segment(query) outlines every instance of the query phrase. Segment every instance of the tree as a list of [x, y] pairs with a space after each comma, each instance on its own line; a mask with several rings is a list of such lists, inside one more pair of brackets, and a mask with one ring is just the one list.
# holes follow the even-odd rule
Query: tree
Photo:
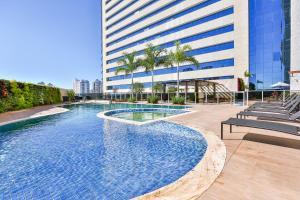
[[177, 92], [177, 88], [172, 86], [168, 88], [168, 92], [171, 93]]
[[137, 82], [133, 84], [133, 89], [134, 93], [139, 94], [137, 93], [142, 93], [144, 89], [144, 85], [141, 83]]
[[116, 73], [116, 75], [122, 72], [126, 73], [124, 74], [126, 75], [131, 74], [131, 86], [132, 90], [131, 93], [131, 97], [133, 97], [133, 75], [134, 71], [136, 71], [139, 65], [139, 61], [135, 58], [136, 54], [136, 52], [128, 53], [124, 52], [123, 54], [123, 58], [121, 58], [118, 62], [119, 65], [122, 65], [122, 67], [118, 68], [117, 69], [115, 73]]
[[172, 50], [168, 52], [167, 59], [165, 63], [166, 66], [170, 66], [172, 67], [176, 66], [177, 68], [177, 91], [176, 95], [179, 96], [179, 86], [180, 80], [179, 73], [179, 68], [180, 64], [186, 63], [190, 63], [196, 65], [196, 67], [199, 67], [199, 62], [192, 56], [187, 55], [187, 51], [191, 51], [192, 49], [190, 45], [187, 45], [181, 46], [181, 43], [178, 41], [175, 42], [176, 49], [177, 50], [173, 51]]
[[72, 90], [68, 90], [67, 92], [68, 100], [69, 102], [73, 102], [75, 99], [75, 92]]
[[161, 84], [155, 84], [153, 87], [153, 91], [156, 93], [164, 91], [163, 90], [163, 85]]
[[154, 69], [160, 66], [164, 66], [166, 62], [166, 57], [162, 55], [166, 53], [166, 50], [158, 46], [154, 46], [150, 43], [151, 44], [148, 44], [146, 49], [145, 50], [144, 58], [139, 60], [140, 64], [140, 65], [144, 67], [146, 72], [151, 72], [152, 79], [151, 83], [152, 93], [153, 96], [154, 78]]

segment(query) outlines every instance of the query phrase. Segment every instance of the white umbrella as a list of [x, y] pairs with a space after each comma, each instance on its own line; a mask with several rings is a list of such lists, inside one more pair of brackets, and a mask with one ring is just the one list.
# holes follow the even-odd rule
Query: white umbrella
[[291, 86], [290, 85], [286, 83], [282, 82], [278, 82], [270, 86], [273, 88], [287, 87]]

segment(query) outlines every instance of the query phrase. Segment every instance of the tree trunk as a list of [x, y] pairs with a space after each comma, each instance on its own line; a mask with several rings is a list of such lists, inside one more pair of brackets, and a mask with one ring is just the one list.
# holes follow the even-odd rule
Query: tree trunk
[[133, 98], [134, 91], [133, 84], [133, 73], [131, 73], [131, 98]]
[[153, 97], [154, 91], [153, 93], [154, 81], [154, 77], [153, 70], [151, 71], [152, 77], [152, 81], [151, 88], [152, 86], [151, 92]]
[[179, 63], [177, 66], [177, 89], [176, 96], [179, 97]]

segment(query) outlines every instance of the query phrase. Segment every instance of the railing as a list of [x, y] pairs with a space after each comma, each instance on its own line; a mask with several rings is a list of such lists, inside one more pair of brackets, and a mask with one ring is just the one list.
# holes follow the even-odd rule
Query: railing
[[[288, 90], [266, 90], [262, 91], [244, 91], [234, 92], [220, 91], [214, 92], [210, 91], [204, 92], [197, 92], [199, 93], [191, 92], [186, 93], [184, 92], [180, 92], [179, 95], [185, 98], [186, 104], [207, 103], [216, 103], [214, 104], [228, 103], [237, 105], [246, 106], [258, 101], [264, 102], [279, 101], [283, 101], [292, 93], [300, 93], [300, 91], [295, 91], [291, 92]], [[131, 93], [100, 93], [96, 94], [91, 92], [90, 94], [83, 94], [80, 99], [89, 100], [109, 100], [119, 102], [125, 102], [131, 97]], [[154, 95], [158, 96], [160, 102], [165, 103], [172, 103], [172, 98], [177, 95], [175, 92], [170, 92], [166, 93], [155, 93]], [[135, 93], [134, 96], [137, 101], [147, 101], [147, 98], [153, 94], [147, 93], [143, 93]]]

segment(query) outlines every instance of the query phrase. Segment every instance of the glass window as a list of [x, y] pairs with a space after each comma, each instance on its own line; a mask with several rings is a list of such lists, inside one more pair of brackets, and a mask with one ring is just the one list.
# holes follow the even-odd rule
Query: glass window
[[128, 4], [121, 8], [117, 11], [116, 12], [111, 14], [111, 16], [106, 18], [106, 21], [108, 21], [114, 17], [115, 17], [122, 12], [126, 11], [125, 10], [133, 5], [138, 2], [138, 0], [134, 0], [132, 1]]
[[112, 9], [121, 3], [123, 0], [121, 0], [117, 1], [115, 4], [111, 5], [107, 10], [106, 8], [106, 13], [107, 13]]
[[[179, 71], [181, 72], [192, 71], [208, 69], [217, 68], [230, 67], [234, 66], [234, 60], [232, 57], [231, 59], [227, 59], [209, 62], [203, 63], [202, 62], [198, 68], [194, 65], [184, 65], [179, 67]], [[165, 68], [154, 70], [154, 75], [161, 75], [175, 73], [177, 72], [177, 69], [174, 67], [170, 68]], [[108, 76], [107, 81], [113, 81], [118, 80], [127, 79], [131, 78], [131, 75], [116, 75], [118, 76], [109, 77]], [[138, 72], [133, 74], [135, 78], [142, 77], [151, 76], [151, 73], [147, 72]], [[114, 71], [116, 70], [115, 68]]]
[[233, 14], [233, 8], [229, 8], [229, 9], [224, 10], [214, 14], [198, 19], [193, 21], [176, 27], [162, 32], [137, 41], [123, 46], [108, 52], [107, 51], [107, 55], [110, 55], [124, 50], [141, 44], [146, 43], [157, 38], [158, 36], [160, 37], [164, 36], [192, 27], [205, 23], [209, 21], [217, 19], [228, 15]]
[[[225, 76], [215, 77], [201, 78], [197, 80], [219, 80], [232, 79], [235, 77], [232, 75], [228, 75], [230, 76]], [[131, 87], [131, 85], [129, 84], [121, 84], [123, 85], [119, 85], [107, 86], [107, 90], [122, 89], [130, 89]], [[151, 86], [151, 82], [145, 82], [147, 83], [142, 83], [144, 84], [144, 88], [150, 88]], [[163, 82], [159, 82], [163, 84], [166, 83], [167, 83], [171, 81], [167, 81]], [[184, 81], [183, 79], [182, 81]]]
[[178, 18], [185, 15], [195, 11], [198, 11], [203, 8], [219, 1], [221, 0], [209, 0], [207, 1], [206, 1], [197, 5], [187, 9], [181, 12], [170, 16], [157, 22], [142, 28], [117, 39], [107, 44], [107, 46], [111, 46], [112, 45], [120, 42], [131, 37], [136, 35], [140, 33], [144, 33], [146, 31], [158, 26], [162, 24], [169, 23], [169, 22]]
[[249, 0], [249, 6], [250, 50], [250, 65], [249, 69], [252, 76], [250, 79], [250, 84], [254, 85], [256, 89], [271, 89], [271, 85], [280, 81], [283, 82], [289, 83], [289, 77], [288, 72], [290, 68], [290, 0], [275, 1], [273, 0]]
[[[230, 25], [223, 27], [212, 30], [194, 35], [183, 38], [178, 40], [179, 41], [183, 44], [198, 40], [214, 36], [222, 34], [233, 31], [234, 29], [234, 25]], [[174, 46], [175, 40], [170, 42], [169, 42], [158, 45], [162, 48], [169, 48]], [[124, 57], [122, 56], [118, 57], [113, 59], [107, 60], [107, 64], [113, 63], [118, 61], [120, 59]], [[144, 50], [141, 50], [135, 53], [138, 55], [140, 55], [144, 54]]]

